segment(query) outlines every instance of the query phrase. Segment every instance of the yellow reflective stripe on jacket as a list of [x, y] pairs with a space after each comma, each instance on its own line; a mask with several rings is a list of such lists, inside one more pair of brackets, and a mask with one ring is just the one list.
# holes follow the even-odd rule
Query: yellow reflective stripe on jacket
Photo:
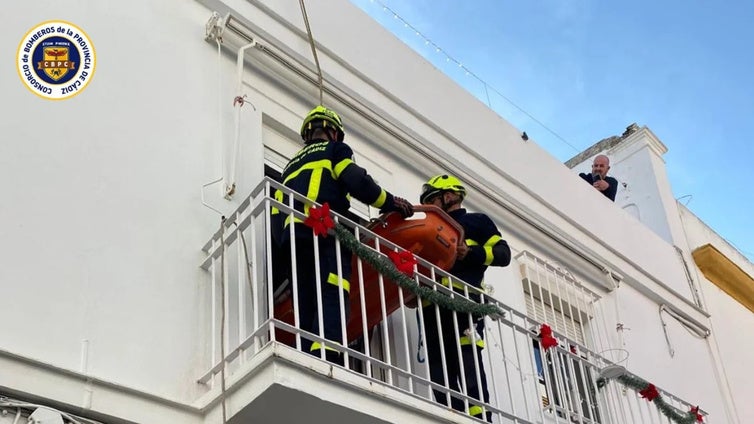
[[326, 169], [334, 176], [331, 161], [328, 159], [322, 159], [324, 160], [315, 161], [307, 163], [303, 165], [298, 169], [287, 176], [283, 182], [283, 184], [298, 176], [302, 172], [308, 170], [322, 169]]
[[476, 416], [482, 414], [484, 411], [482, 407], [481, 406], [473, 405], [475, 406], [470, 406], [468, 414], [472, 416]]
[[383, 189], [382, 189], [380, 194], [376, 200], [370, 205], [377, 208], [381, 208], [384, 204], [387, 198], [387, 192]]
[[[465, 286], [464, 284], [458, 281], [453, 281], [453, 288], [463, 290]], [[441, 280], [441, 284], [446, 287], [450, 287], [450, 279], [447, 277], [442, 277]]]
[[[336, 287], [340, 287], [339, 281], [339, 277], [337, 274], [329, 273], [328, 277], [327, 282], [336, 286]], [[350, 293], [350, 285], [349, 281], [344, 278], [342, 278], [342, 282], [343, 288], [346, 292]]]
[[[283, 201], [284, 195], [282, 191], [278, 189], [274, 192], [274, 196], [275, 200], [282, 203]], [[271, 215], [275, 215], [279, 213], [279, 209], [273, 206], [271, 209]]]
[[[493, 248], [502, 238], [498, 235], [493, 235], [485, 242], [483, 246], [485, 253], [485, 258], [484, 265], [489, 266], [493, 262], [494, 258], [493, 252]], [[474, 246], [479, 245], [479, 243], [471, 239], [466, 239], [466, 244], [470, 246]]]
[[485, 255], [485, 260], [484, 265], [489, 265], [493, 262], [494, 258], [493, 252], [492, 250], [495, 245], [503, 238], [497, 235], [493, 235], [486, 241], [484, 245]]
[[[322, 345], [318, 342], [313, 342], [310, 348], [310, 351], [313, 351], [322, 349]], [[328, 351], [334, 351], [340, 353], [337, 349], [325, 345], [324, 348]]]
[[334, 175], [336, 179], [340, 176], [341, 172], [348, 166], [354, 162], [349, 158], [342, 160], [335, 165], [334, 170]]
[[[284, 227], [288, 227], [288, 226], [290, 223], [291, 219], [291, 215], [288, 215], [285, 220], [284, 223]], [[295, 223], [303, 223], [304, 220], [301, 219], [294, 216], [293, 221]]]
[[[316, 200], [318, 196], [321, 185], [322, 173], [323, 168], [313, 169], [311, 177], [309, 181], [308, 190], [306, 196], [309, 199]], [[309, 211], [312, 205], [307, 202], [304, 207], [304, 211], [305, 215], [309, 216]]]
[[[459, 342], [461, 346], [467, 345], [471, 345], [471, 341], [469, 337], [467, 336], [462, 336], [459, 338]], [[480, 348], [484, 348], [485, 346], [485, 341], [482, 339], [480, 339], [476, 341], [476, 345]]]
[[[330, 160], [321, 160], [319, 161], [311, 162], [303, 165], [303, 166], [288, 176], [283, 182], [285, 183], [296, 177], [304, 170], [311, 170], [312, 174], [310, 178], [306, 195], [307, 199], [316, 200], [320, 190], [323, 170], [328, 170], [332, 175], [333, 172]], [[312, 204], [306, 203], [304, 206], [304, 214], [308, 216]], [[291, 216], [289, 215], [284, 222], [284, 227], [287, 227], [291, 221]], [[299, 218], [294, 218], [294, 223], [301, 223], [304, 221]], [[282, 192], [280, 200], [277, 197], [277, 191], [276, 194], [276, 200], [282, 201]]]

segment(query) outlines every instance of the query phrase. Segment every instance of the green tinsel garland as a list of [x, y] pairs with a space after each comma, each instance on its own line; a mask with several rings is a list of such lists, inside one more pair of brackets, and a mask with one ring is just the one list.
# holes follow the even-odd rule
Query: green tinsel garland
[[[674, 422], [680, 424], [694, 424], [698, 422], [696, 414], [691, 411], [682, 411], [667, 403], [660, 393], [652, 401], [661, 413]], [[626, 386], [638, 392], [645, 389], [650, 383], [638, 377], [625, 374], [613, 378]], [[607, 384], [610, 379], [601, 377], [596, 381], [598, 389], [602, 389]]]
[[452, 298], [427, 286], [420, 285], [413, 279], [399, 271], [392, 262], [379, 253], [365, 246], [356, 239], [349, 229], [341, 224], [336, 224], [334, 228], [336, 236], [343, 245], [363, 260], [370, 264], [380, 273], [393, 281], [401, 287], [410, 291], [420, 298], [448, 309], [461, 313], [470, 313], [477, 316], [483, 316], [500, 317], [504, 316], [504, 311], [494, 304], [480, 304], [459, 296]]

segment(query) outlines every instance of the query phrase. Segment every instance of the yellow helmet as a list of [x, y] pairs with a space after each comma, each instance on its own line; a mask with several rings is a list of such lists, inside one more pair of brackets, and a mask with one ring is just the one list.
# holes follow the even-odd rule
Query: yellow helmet
[[344, 137], [344, 128], [340, 117], [336, 112], [321, 105], [319, 105], [311, 110], [304, 119], [300, 132], [302, 139], [306, 141], [310, 132], [317, 128], [334, 128], [337, 133], [337, 141], [343, 141]]
[[422, 192], [420, 196], [420, 203], [423, 204], [429, 199], [446, 191], [450, 191], [459, 194], [463, 200], [466, 195], [466, 190], [461, 181], [456, 177], [445, 174], [432, 177], [429, 181], [422, 186]]

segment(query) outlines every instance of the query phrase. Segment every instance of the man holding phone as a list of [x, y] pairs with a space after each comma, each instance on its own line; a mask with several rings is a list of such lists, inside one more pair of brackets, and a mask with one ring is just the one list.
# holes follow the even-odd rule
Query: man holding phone
[[604, 155], [599, 155], [594, 158], [592, 166], [592, 172], [588, 174], [584, 173], [580, 173], [579, 176], [586, 181], [612, 201], [614, 201], [617, 192], [618, 182], [615, 178], [607, 176], [607, 173], [610, 168], [609, 163], [609, 158]]

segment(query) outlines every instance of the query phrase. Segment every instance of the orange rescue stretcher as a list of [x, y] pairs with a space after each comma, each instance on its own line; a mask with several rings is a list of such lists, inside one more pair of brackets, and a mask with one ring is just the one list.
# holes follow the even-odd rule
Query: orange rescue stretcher
[[[414, 206], [415, 215], [405, 220], [396, 212], [384, 214], [367, 226], [369, 230], [422, 258], [443, 270], [449, 270], [455, 261], [458, 244], [464, 239], [463, 228], [441, 209], [435, 206], [423, 206]], [[362, 267], [366, 313], [367, 329], [370, 330], [382, 321], [382, 313], [380, 297], [379, 272], [363, 260]], [[350, 293], [350, 317], [347, 325], [348, 343], [352, 342], [362, 336], [363, 330], [361, 307], [361, 286], [358, 282], [358, 272], [357, 263], [359, 259], [354, 253], [353, 257]], [[279, 296], [274, 309], [274, 317], [293, 326], [294, 323], [293, 300], [290, 294], [286, 296]], [[400, 307], [399, 286], [388, 278], [383, 278], [386, 314], [389, 315]], [[277, 329], [276, 339], [293, 347], [295, 338], [293, 334]], [[404, 305], [415, 307], [416, 303], [415, 295], [404, 289], [403, 294]], [[375, 248], [377, 242], [374, 238], [363, 236], [361, 242]], [[426, 267], [418, 266], [418, 272], [426, 276], [431, 275]], [[380, 251], [385, 252], [387, 247], [381, 244]]]

